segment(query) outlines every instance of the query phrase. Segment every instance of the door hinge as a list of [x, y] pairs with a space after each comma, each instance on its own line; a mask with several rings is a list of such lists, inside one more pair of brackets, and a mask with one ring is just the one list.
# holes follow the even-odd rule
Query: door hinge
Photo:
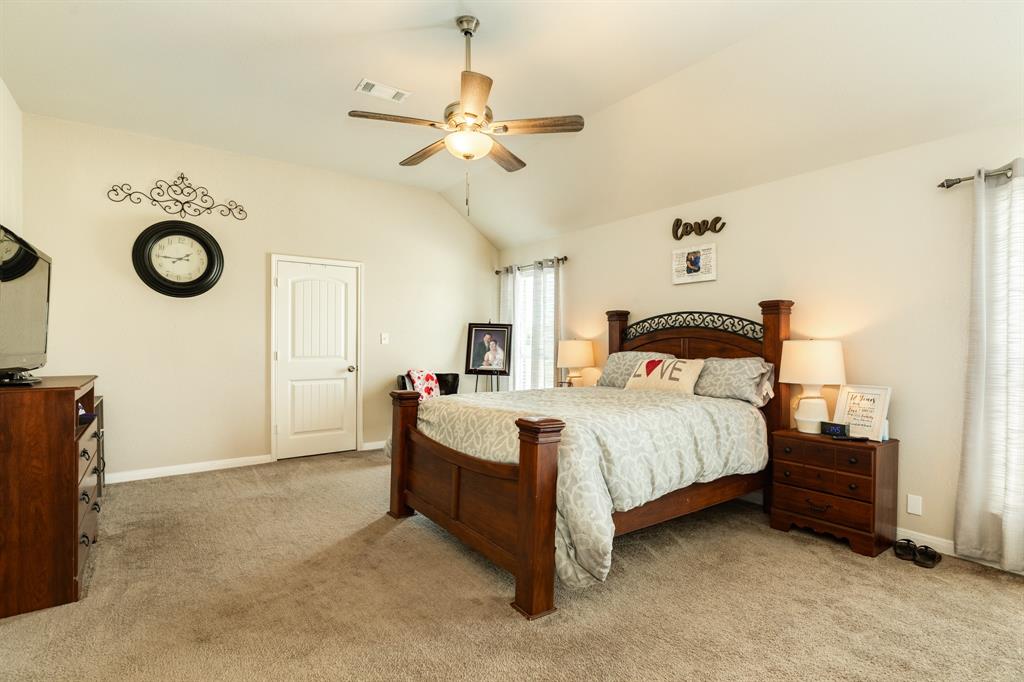
[[274, 277], [273, 280], [273, 285], [274, 287], [278, 287], [279, 285], [279, 281], [278, 277]]
[[273, 361], [278, 361], [278, 351], [274, 350], [276, 351], [271, 352], [273, 353], [272, 358], [273, 356]]
[[275, 424], [273, 426], [273, 435], [277, 435], [278, 433], [278, 426], [279, 425]]

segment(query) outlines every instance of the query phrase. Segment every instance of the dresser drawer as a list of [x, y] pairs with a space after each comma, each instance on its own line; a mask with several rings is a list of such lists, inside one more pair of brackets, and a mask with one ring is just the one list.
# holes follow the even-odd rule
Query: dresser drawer
[[775, 437], [773, 453], [776, 458], [825, 468], [833, 468], [835, 464], [835, 448], [828, 445], [793, 439]]
[[867, 476], [871, 476], [873, 469], [872, 463], [873, 455], [873, 449], [836, 448], [835, 465], [837, 469]]
[[81, 528], [93, 504], [97, 503], [97, 479], [95, 475], [87, 476], [80, 484], [78, 494], [78, 526]]
[[867, 532], [872, 530], [873, 507], [869, 504], [825, 493], [798, 488], [783, 484], [777, 484], [774, 488], [774, 504], [780, 508], [794, 513]]
[[777, 461], [773, 468], [773, 477], [776, 482], [827, 492], [834, 492], [835, 473], [833, 470], [783, 461]]
[[98, 520], [99, 512], [90, 509], [83, 520], [81, 526], [78, 531], [77, 550], [77, 575], [79, 587], [81, 587], [85, 564], [92, 547], [98, 538]]
[[94, 419], [77, 442], [76, 451], [76, 457], [78, 464], [78, 480], [81, 481], [87, 473], [91, 473], [92, 469], [98, 467], [99, 461], [97, 455], [99, 450], [98, 427], [97, 420]]
[[845, 473], [838, 470], [835, 474], [835, 485], [834, 492], [840, 495], [857, 499], [867, 502], [871, 502], [873, 498], [874, 479], [867, 477]]

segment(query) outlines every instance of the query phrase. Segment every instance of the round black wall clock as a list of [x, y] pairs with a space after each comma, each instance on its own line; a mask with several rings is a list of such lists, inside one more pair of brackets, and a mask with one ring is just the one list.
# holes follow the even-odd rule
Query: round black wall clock
[[174, 297], [193, 297], [209, 291], [218, 281], [223, 271], [224, 259], [223, 252], [214, 237], [197, 225], [179, 220], [169, 220], [152, 225], [141, 233], [134, 243], [132, 254], [134, 268], [144, 283], [157, 292]]

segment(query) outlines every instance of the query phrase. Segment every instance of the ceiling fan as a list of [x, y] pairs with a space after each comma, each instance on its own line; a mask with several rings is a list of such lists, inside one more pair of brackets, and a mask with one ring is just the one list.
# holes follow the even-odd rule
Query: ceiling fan
[[450, 104], [444, 109], [443, 123], [416, 118], [355, 110], [348, 112], [351, 117], [395, 122], [434, 128], [448, 133], [445, 137], [416, 152], [399, 163], [403, 166], [417, 165], [445, 148], [453, 155], [463, 160], [474, 160], [488, 156], [509, 173], [522, 169], [526, 164], [492, 136], [577, 132], [584, 128], [584, 119], [578, 115], [495, 121], [487, 102], [492, 85], [492, 78], [471, 70], [471, 40], [479, 26], [479, 21], [473, 16], [459, 16], [455, 23], [465, 37], [465, 69], [461, 74], [461, 89], [460, 100]]

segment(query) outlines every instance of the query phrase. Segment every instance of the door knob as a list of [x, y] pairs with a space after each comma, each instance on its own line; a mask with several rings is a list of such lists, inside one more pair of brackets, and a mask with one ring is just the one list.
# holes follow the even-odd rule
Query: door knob
[[347, 367], [347, 371], [351, 373], [351, 372], [355, 372], [357, 368], [353, 365], [351, 365]]

